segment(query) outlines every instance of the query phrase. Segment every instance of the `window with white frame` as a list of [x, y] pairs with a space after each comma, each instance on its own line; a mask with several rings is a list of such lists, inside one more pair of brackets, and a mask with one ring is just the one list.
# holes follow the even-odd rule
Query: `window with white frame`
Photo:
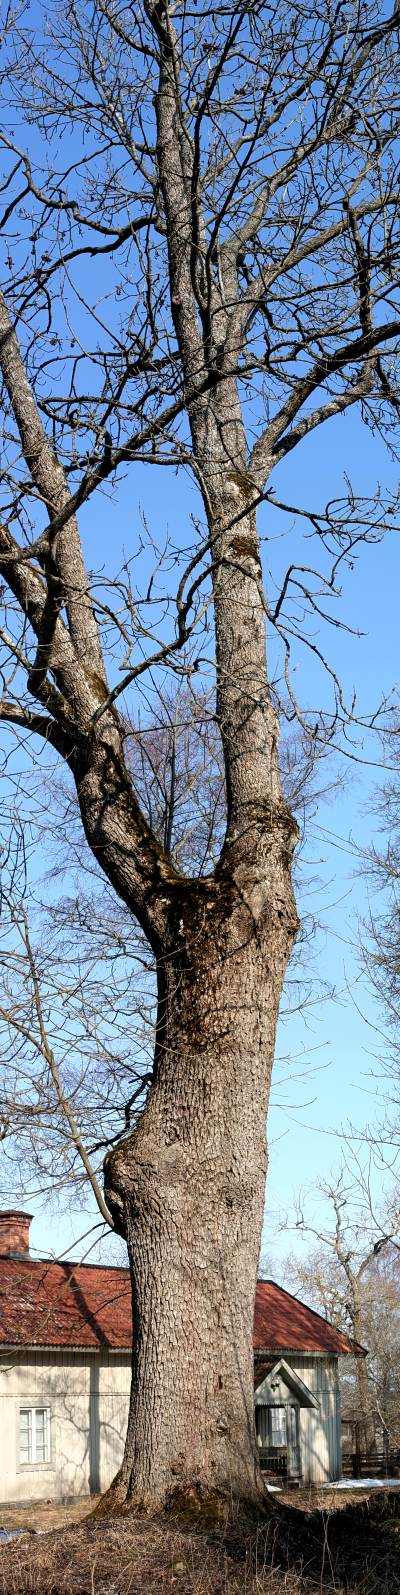
[[20, 1408], [19, 1419], [19, 1458], [20, 1464], [42, 1464], [50, 1461], [50, 1410], [45, 1407], [26, 1407]]
[[285, 1447], [287, 1443], [287, 1430], [286, 1409], [283, 1405], [269, 1408], [269, 1418], [270, 1440], [272, 1446], [281, 1447]]
[[287, 1409], [283, 1406], [276, 1406], [256, 1405], [255, 1416], [257, 1443], [260, 1448], [287, 1448]]

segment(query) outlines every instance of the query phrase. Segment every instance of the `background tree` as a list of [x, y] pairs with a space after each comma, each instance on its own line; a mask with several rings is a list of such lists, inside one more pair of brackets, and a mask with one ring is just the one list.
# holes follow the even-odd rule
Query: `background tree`
[[[142, 1107], [153, 1064], [155, 1016], [154, 1007], [155, 961], [141, 929], [108, 885], [85, 842], [76, 801], [55, 767], [51, 773], [51, 842], [49, 847], [47, 816], [51, 772], [38, 782], [35, 803], [30, 799], [29, 822], [22, 809], [2, 812], [0, 992], [2, 1151], [7, 1173], [19, 1162], [22, 1192], [30, 1176], [41, 1192], [79, 1200], [88, 1179], [102, 1218], [112, 1227], [113, 1221], [101, 1191], [104, 1151], [131, 1126]], [[225, 817], [221, 749], [206, 701], [199, 698], [197, 719], [192, 701], [179, 686], [171, 699], [161, 693], [152, 725], [141, 731], [140, 740], [126, 730], [126, 757], [148, 821], [175, 861], [201, 873], [203, 858], [221, 847]], [[34, 867], [38, 844], [47, 863], [46, 877], [38, 880]]]
[[369, 1178], [354, 1153], [349, 1156], [336, 1177], [321, 1185], [320, 1192], [329, 1205], [330, 1215], [325, 1226], [308, 1221], [300, 1201], [295, 1225], [318, 1241], [303, 1259], [287, 1258], [285, 1269], [290, 1288], [296, 1290], [327, 1319], [367, 1350], [367, 1358], [358, 1357], [341, 1372], [343, 1418], [351, 1423], [353, 1448], [359, 1459], [382, 1443], [386, 1453], [399, 1442], [398, 1396], [399, 1392], [400, 1279], [397, 1237], [399, 1233], [398, 1193], [394, 1187], [386, 1208], [376, 1210]]
[[[325, 0], [316, 18], [307, 5], [229, 4], [213, 16], [206, 5], [117, 7], [105, 0], [77, 8], [73, 0], [65, 12], [36, 14], [34, 33], [17, 18], [4, 68], [2, 231], [8, 296], [0, 301], [0, 360], [3, 379], [5, 443], [0, 564], [5, 593], [2, 719], [21, 739], [52, 746], [70, 770], [89, 847], [112, 887], [141, 925], [157, 963], [158, 1011], [151, 1088], [135, 1130], [109, 1153], [105, 1167], [105, 1201], [130, 1252], [136, 1330], [131, 1408], [119, 1490], [146, 1505], [163, 1503], [176, 1487], [250, 1496], [256, 1490], [252, 1438], [252, 1322], [266, 1166], [265, 1126], [279, 996], [297, 925], [289, 868], [296, 832], [279, 780], [276, 669], [266, 675], [265, 620], [282, 646], [289, 698], [296, 707], [289, 667], [292, 638], [302, 632], [316, 661], [324, 655], [303, 624], [305, 611], [330, 618], [341, 564], [352, 561], [358, 541], [383, 530], [389, 505], [378, 492], [375, 506], [353, 500], [302, 512], [321, 549], [322, 572], [299, 560], [263, 583], [255, 510], [263, 499], [282, 516], [285, 507], [273, 491], [271, 473], [310, 432], [357, 404], [378, 428], [397, 425], [398, 267], [397, 17], [374, 3], [359, 10]], [[153, 699], [167, 668], [182, 674], [193, 696], [215, 676], [214, 711], [223, 751], [227, 824], [219, 857], [205, 856], [201, 874], [186, 876], [144, 815], [126, 757], [126, 718], [138, 725], [138, 691]], [[109, 551], [116, 506], [108, 509], [107, 571], [95, 545], [101, 492], [135, 462], [180, 466], [196, 483], [195, 521], [149, 559], [141, 537], [117, 567]], [[333, 670], [331, 711], [303, 721], [318, 737], [339, 729], [345, 713], [340, 684]], [[85, 568], [77, 517], [92, 546]]]

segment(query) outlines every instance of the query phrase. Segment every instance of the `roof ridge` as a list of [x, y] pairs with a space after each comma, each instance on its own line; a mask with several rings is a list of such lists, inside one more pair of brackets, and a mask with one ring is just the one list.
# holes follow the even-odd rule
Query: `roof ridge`
[[33, 1257], [32, 1255], [0, 1253], [0, 1265], [4, 1262], [21, 1265], [39, 1266], [44, 1263], [46, 1266], [63, 1267], [68, 1266], [74, 1269], [81, 1268], [89, 1269], [104, 1272], [116, 1272], [130, 1275], [129, 1265], [105, 1264], [90, 1263], [75, 1261], [68, 1258], [54, 1258], [50, 1256], [40, 1257]]

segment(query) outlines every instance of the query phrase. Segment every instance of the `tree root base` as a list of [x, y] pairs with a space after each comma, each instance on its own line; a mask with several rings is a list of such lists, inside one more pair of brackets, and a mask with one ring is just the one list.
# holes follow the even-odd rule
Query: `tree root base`
[[99, 1520], [121, 1515], [123, 1514], [127, 1504], [127, 1483], [118, 1473], [107, 1491], [102, 1495], [90, 1514], [91, 1520]]
[[165, 1503], [164, 1511], [170, 1518], [178, 1517], [187, 1524], [201, 1524], [213, 1526], [220, 1525], [226, 1521], [229, 1515], [230, 1501], [223, 1495], [194, 1485], [185, 1487], [177, 1486], [172, 1490]]
[[247, 1520], [268, 1516], [270, 1503], [262, 1488], [255, 1487], [254, 1493], [240, 1495], [209, 1488], [197, 1482], [177, 1485], [162, 1499], [142, 1498], [130, 1491], [128, 1483], [118, 1474], [114, 1481], [91, 1512], [91, 1519], [105, 1519], [119, 1516], [156, 1517], [167, 1516], [170, 1520], [176, 1519], [187, 1526], [218, 1528], [237, 1521], [245, 1516]]

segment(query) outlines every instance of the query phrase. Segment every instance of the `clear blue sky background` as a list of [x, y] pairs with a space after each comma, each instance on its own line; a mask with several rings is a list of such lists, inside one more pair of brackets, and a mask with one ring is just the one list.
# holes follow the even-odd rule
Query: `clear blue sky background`
[[[263, 1249], [277, 1278], [285, 1251], [302, 1245], [301, 1238], [286, 1235], [277, 1225], [277, 1214], [291, 1207], [299, 1189], [311, 1191], [314, 1211], [318, 1210], [317, 1182], [340, 1162], [342, 1129], [350, 1119], [360, 1130], [381, 1106], [382, 1087], [371, 1076], [373, 1053], [379, 1046], [369, 1025], [377, 1014], [368, 987], [361, 982], [357, 948], [357, 919], [367, 908], [366, 885], [359, 877], [353, 845], [370, 842], [376, 826], [371, 809], [371, 797], [382, 772], [372, 762], [347, 764], [345, 784], [321, 805], [311, 824], [305, 854], [304, 879], [316, 872], [322, 882], [314, 903], [312, 891], [305, 899], [306, 908], [315, 911], [323, 921], [313, 949], [317, 975], [334, 987], [334, 996], [312, 1004], [303, 1014], [295, 1014], [279, 1028], [278, 1054], [290, 1055], [287, 1065], [277, 1067], [270, 1118], [270, 1159]], [[364, 634], [358, 638], [326, 627], [322, 641], [350, 696], [355, 685], [361, 712], [368, 713], [395, 687], [400, 675], [398, 627], [399, 560], [398, 533], [395, 529], [379, 546], [363, 548], [352, 575], [346, 575], [340, 612], [347, 623]], [[343, 474], [347, 470], [356, 491], [373, 492], [378, 479], [384, 487], [397, 485], [398, 472], [379, 438], [373, 438], [360, 419], [347, 414], [303, 443], [275, 475], [276, 492], [286, 499], [319, 506], [344, 489]], [[91, 564], [94, 560], [94, 530], [99, 564], [102, 556], [117, 569], [121, 550], [134, 548], [139, 506], [145, 509], [152, 528], [162, 535], [168, 526], [181, 526], [183, 543], [188, 541], [188, 513], [193, 500], [186, 479], [140, 467], [121, 488], [118, 503], [87, 507], [81, 521]], [[80, 1240], [93, 1218], [93, 1209], [66, 1212], [43, 1211], [37, 1194], [30, 1203], [36, 1219], [32, 1228], [32, 1245], [40, 1253], [66, 1254], [76, 1244], [75, 1256], [84, 1255], [93, 1238]], [[296, 679], [303, 703], [321, 707], [317, 694], [326, 695], [326, 686], [305, 652], [298, 652]], [[357, 746], [362, 760], [380, 759], [380, 747], [360, 735]], [[121, 1243], [108, 1238], [104, 1256], [120, 1260]], [[261, 530], [268, 530], [268, 512], [262, 509]], [[287, 549], [278, 555], [287, 562]]]

